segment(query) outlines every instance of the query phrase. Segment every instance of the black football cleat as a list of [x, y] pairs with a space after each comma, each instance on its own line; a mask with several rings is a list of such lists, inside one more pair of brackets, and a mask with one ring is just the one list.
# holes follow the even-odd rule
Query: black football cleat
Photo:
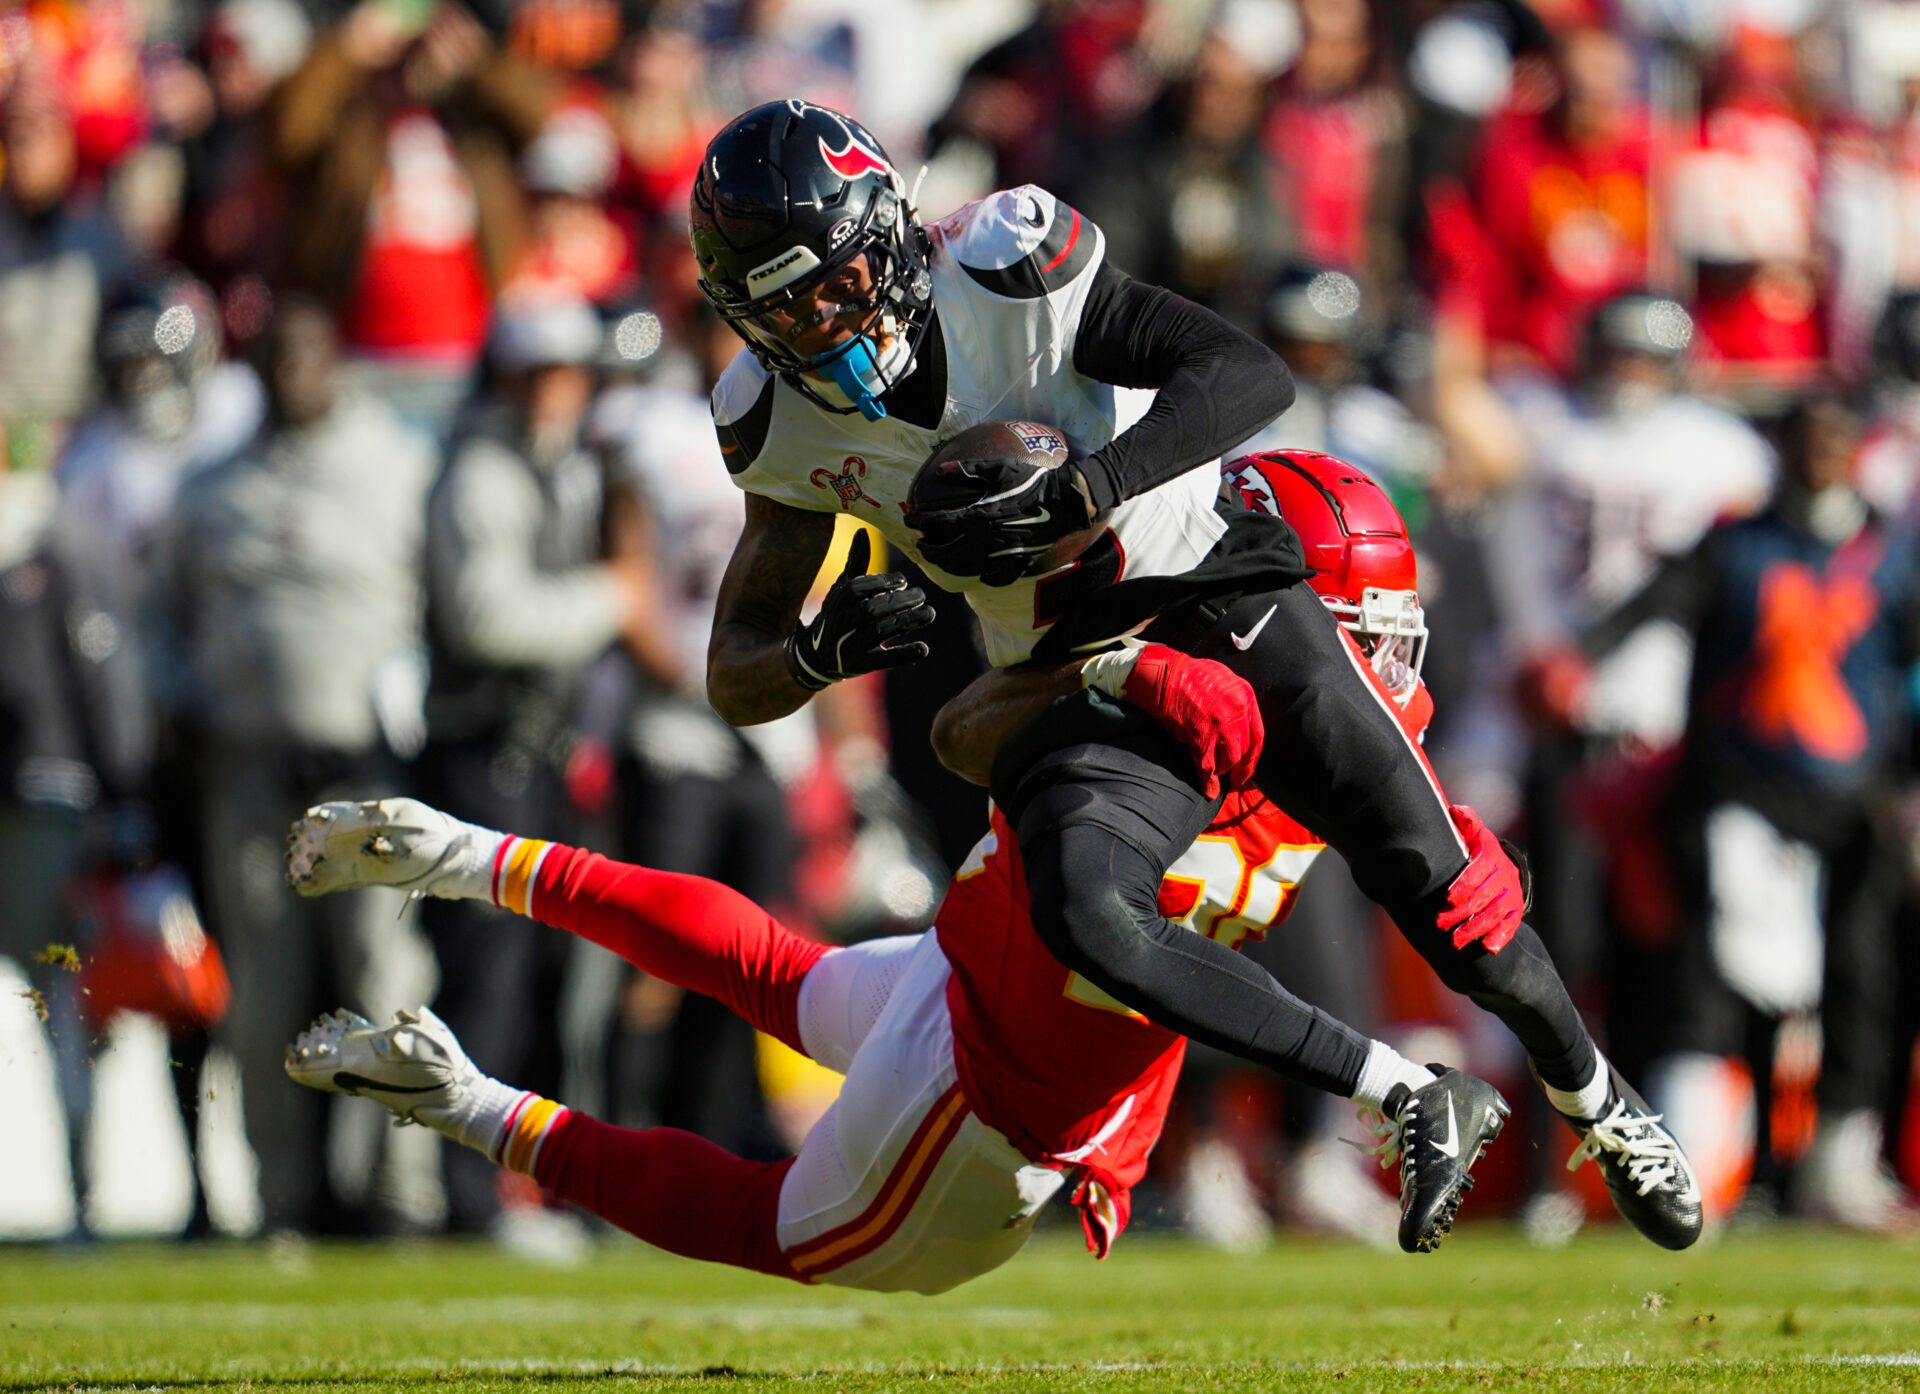
[[1569, 1172], [1591, 1157], [1600, 1167], [1617, 1212], [1643, 1235], [1670, 1251], [1686, 1249], [1698, 1239], [1702, 1228], [1702, 1210], [1699, 1186], [1686, 1156], [1662, 1119], [1609, 1063], [1611, 1091], [1606, 1109], [1595, 1119], [1567, 1118], [1582, 1140], [1567, 1163]]
[[1511, 1108], [1491, 1084], [1457, 1070], [1431, 1066], [1439, 1078], [1416, 1091], [1400, 1084], [1390, 1091], [1380, 1112], [1371, 1116], [1377, 1140], [1372, 1150], [1384, 1167], [1399, 1163], [1401, 1212], [1398, 1235], [1401, 1248], [1410, 1253], [1433, 1252], [1451, 1231], [1463, 1197], [1473, 1184], [1471, 1169], [1502, 1130]]

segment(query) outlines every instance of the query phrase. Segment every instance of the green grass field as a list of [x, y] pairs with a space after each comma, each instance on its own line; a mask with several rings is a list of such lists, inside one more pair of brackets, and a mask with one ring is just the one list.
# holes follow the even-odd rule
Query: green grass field
[[1000, 1273], [941, 1298], [885, 1297], [812, 1289], [667, 1258], [628, 1242], [609, 1242], [590, 1266], [563, 1272], [527, 1266], [475, 1245], [110, 1247], [92, 1251], [0, 1250], [0, 1389], [657, 1390], [1224, 1390], [1920, 1390], [1920, 1248], [1807, 1232], [1739, 1236], [1696, 1253], [1670, 1256], [1616, 1231], [1586, 1234], [1558, 1253], [1533, 1250], [1500, 1226], [1468, 1226], [1438, 1255], [1416, 1258], [1293, 1239], [1255, 1258], [1231, 1257], [1153, 1236], [1128, 1236], [1109, 1263], [1097, 1265], [1058, 1227]]

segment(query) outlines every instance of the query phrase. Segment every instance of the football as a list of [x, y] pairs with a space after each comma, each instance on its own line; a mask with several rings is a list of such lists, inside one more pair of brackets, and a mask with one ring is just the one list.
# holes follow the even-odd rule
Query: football
[[[961, 474], [941, 468], [949, 462], [985, 458], [1027, 460], [1040, 469], [1055, 469], [1069, 462], [1073, 455], [1064, 433], [1052, 425], [1024, 420], [998, 420], [979, 423], [946, 440], [926, 459], [908, 490], [909, 513], [938, 511], [963, 507], [980, 499], [979, 485]], [[1108, 520], [1103, 515], [1087, 528], [1061, 538], [1048, 552], [1038, 575], [1071, 562], [1097, 538]]]
[[928, 457], [909, 488], [908, 505], [911, 512], [936, 511], [965, 506], [978, 500], [978, 490], [972, 481], [942, 470], [941, 466], [951, 461], [989, 458], [1024, 459], [1041, 468], [1054, 468], [1068, 461], [1070, 454], [1064, 434], [1050, 425], [1022, 420], [999, 420], [979, 423], [946, 440]]

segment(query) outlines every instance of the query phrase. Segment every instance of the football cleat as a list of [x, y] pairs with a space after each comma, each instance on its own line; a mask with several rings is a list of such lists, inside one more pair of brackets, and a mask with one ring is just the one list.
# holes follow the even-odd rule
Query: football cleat
[[382, 1028], [355, 1012], [343, 1009], [321, 1016], [287, 1048], [285, 1070], [294, 1081], [316, 1090], [368, 1097], [397, 1115], [402, 1123], [419, 1123], [450, 1132], [475, 1111], [477, 1095], [486, 1081], [466, 1055], [453, 1033], [429, 1008], [398, 1012], [392, 1025]]
[[447, 899], [484, 892], [491, 880], [492, 860], [501, 836], [460, 821], [412, 798], [391, 798], [364, 802], [336, 801], [310, 808], [291, 826], [285, 859], [289, 886], [305, 897], [349, 889], [379, 885]]
[[1701, 1192], [1692, 1169], [1676, 1139], [1638, 1093], [1609, 1065], [1611, 1091], [1606, 1108], [1597, 1119], [1567, 1119], [1582, 1139], [1566, 1165], [1570, 1172], [1591, 1158], [1599, 1165], [1617, 1211], [1645, 1237], [1670, 1250], [1686, 1249], [1699, 1238], [1702, 1226]]
[[1362, 1117], [1375, 1133], [1371, 1150], [1383, 1169], [1398, 1163], [1400, 1170], [1400, 1217], [1397, 1240], [1408, 1253], [1433, 1252], [1451, 1231], [1465, 1192], [1473, 1187], [1470, 1171], [1503, 1128], [1511, 1108], [1491, 1084], [1457, 1070], [1431, 1065], [1438, 1078], [1417, 1090], [1396, 1084], [1379, 1110], [1363, 1110]]

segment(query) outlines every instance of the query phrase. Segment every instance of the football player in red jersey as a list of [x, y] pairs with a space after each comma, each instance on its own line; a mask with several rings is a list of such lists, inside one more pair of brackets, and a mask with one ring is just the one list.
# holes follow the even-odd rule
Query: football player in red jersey
[[[288, 1073], [311, 1087], [360, 1094], [466, 1143], [662, 1248], [790, 1277], [879, 1290], [943, 1291], [995, 1267], [1023, 1246], [1038, 1208], [1062, 1190], [1080, 1210], [1091, 1249], [1103, 1256], [1128, 1219], [1130, 1189], [1144, 1173], [1184, 1057], [1185, 1039], [1137, 1015], [1047, 953], [1028, 917], [1021, 853], [1002, 816], [959, 872], [930, 933], [833, 950], [790, 934], [741, 896], [704, 879], [619, 864], [582, 851], [470, 827], [408, 799], [310, 809], [290, 838], [289, 878], [304, 895], [382, 883], [434, 895], [481, 897], [595, 940], [651, 973], [718, 998], [755, 1025], [848, 1077], [839, 1099], [792, 1160], [751, 1163], [675, 1129], [621, 1130], [479, 1074], [442, 1022], [422, 1009], [383, 1029], [344, 1011], [322, 1019], [289, 1050]], [[1195, 935], [1236, 948], [1282, 921], [1322, 842], [1255, 793], [1205, 796], [1189, 765], [1185, 783], [1212, 820], [1170, 868], [1159, 893], [1162, 909]], [[1368, 1041], [1350, 1088], [1389, 1163], [1419, 1136], [1456, 1163], [1450, 1183], [1411, 1199], [1410, 1247], [1429, 1248], [1445, 1236], [1480, 1150], [1498, 1132], [1505, 1107], [1488, 1085], [1450, 1070], [1440, 1077]], [[1429, 714], [1417, 677], [1423, 634], [1403, 530], [1398, 547], [1356, 548], [1329, 596], [1358, 631], [1414, 737]], [[1187, 764], [1187, 752], [1151, 721], [1090, 690], [1048, 715], [1081, 740], [1091, 730], [1168, 767]], [[1299, 1004], [1314, 1029], [1352, 1036], [1345, 1026]], [[1406, 589], [1368, 587], [1369, 579], [1405, 580]]]

